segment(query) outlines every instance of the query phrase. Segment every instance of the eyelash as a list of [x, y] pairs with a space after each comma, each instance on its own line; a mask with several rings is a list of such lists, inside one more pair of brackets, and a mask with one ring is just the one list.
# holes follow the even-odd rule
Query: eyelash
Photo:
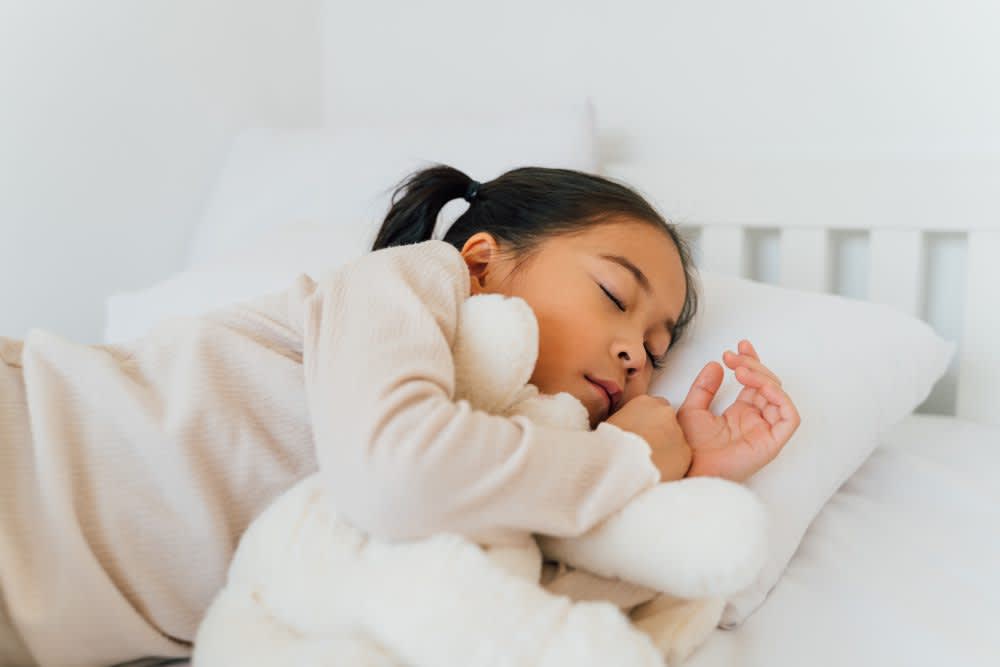
[[[600, 285], [601, 289], [614, 304], [623, 312], [625, 312], [624, 304], [616, 297], [606, 288], [602, 285]], [[654, 370], [661, 369], [664, 367], [664, 361], [653, 356], [648, 349], [645, 349], [647, 355], [650, 360]]]

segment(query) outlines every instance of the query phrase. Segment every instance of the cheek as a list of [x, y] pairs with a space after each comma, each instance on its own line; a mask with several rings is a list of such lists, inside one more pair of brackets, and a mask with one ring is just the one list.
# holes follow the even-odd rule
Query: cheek
[[564, 367], [568, 363], [573, 345], [573, 341], [566, 338], [567, 332], [558, 320], [547, 318], [539, 318], [539, 347], [536, 368], [544, 372], [550, 372]]
[[603, 304], [591, 294], [574, 291], [576, 285], [550, 284], [544, 292], [524, 295], [534, 311], [539, 327], [539, 351], [532, 383], [544, 391], [553, 392], [577, 387], [584, 373], [607, 372], [611, 364], [608, 356], [611, 325], [600, 308]]
[[651, 382], [651, 376], [647, 369], [639, 372], [639, 374], [629, 377], [626, 382], [625, 392], [623, 397], [625, 401], [640, 395], [648, 394]]
[[539, 318], [539, 347], [533, 382], [540, 388], [546, 388], [550, 391], [566, 389], [591, 366], [595, 366], [595, 350], [594, 333], [578, 326], [562, 317], [547, 317], [543, 314]]

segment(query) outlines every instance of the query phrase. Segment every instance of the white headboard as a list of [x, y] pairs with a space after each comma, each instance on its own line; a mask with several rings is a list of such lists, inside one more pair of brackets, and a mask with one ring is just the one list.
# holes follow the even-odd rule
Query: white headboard
[[693, 242], [698, 267], [800, 289], [818, 290], [888, 304], [929, 322], [945, 338], [959, 342], [954, 365], [918, 411], [945, 414], [1000, 425], [1000, 201], [996, 186], [1000, 181], [1000, 160], [981, 158], [950, 159], [794, 160], [667, 160], [653, 164], [609, 164], [604, 172], [639, 189]]

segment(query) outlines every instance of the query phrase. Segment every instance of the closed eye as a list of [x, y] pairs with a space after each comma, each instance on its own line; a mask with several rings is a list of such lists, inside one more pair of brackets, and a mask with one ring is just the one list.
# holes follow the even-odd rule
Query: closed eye
[[[665, 360], [656, 357], [650, 352], [648, 348], [644, 348], [654, 370], [662, 369], [665, 364]], [[620, 311], [625, 312], [625, 308], [622, 302], [606, 288], [602, 285], [600, 285], [602, 290], [613, 303], [617, 306]]]
[[621, 301], [610, 292], [601, 284], [601, 289], [616, 306], [623, 312], [625, 312], [625, 309]]

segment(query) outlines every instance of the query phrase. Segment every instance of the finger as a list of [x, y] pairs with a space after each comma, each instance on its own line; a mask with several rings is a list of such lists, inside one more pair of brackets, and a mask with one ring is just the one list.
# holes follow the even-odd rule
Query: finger
[[757, 359], [745, 354], [737, 355], [727, 350], [724, 354], [723, 358], [727, 365], [735, 371], [739, 366], [744, 366], [762, 373], [770, 377], [781, 387], [781, 379], [771, 370], [765, 366]]
[[748, 339], [742, 339], [738, 344], [738, 350], [744, 354], [748, 355], [759, 361], [759, 356], [755, 349], [751, 343]]
[[718, 390], [721, 385], [724, 375], [722, 368], [717, 362], [709, 362], [696, 377], [687, 396], [682, 404], [681, 409], [695, 408], [700, 409], [708, 409]]
[[787, 396], [781, 388], [780, 381], [777, 381], [771, 376], [744, 366], [737, 368], [735, 373], [738, 380], [750, 391], [744, 400], [750, 403], [763, 413], [764, 409], [773, 401], [763, 391], [765, 385], [771, 385], [778, 389], [783, 395]]
[[757, 383], [758, 396], [765, 401], [761, 414], [764, 418], [768, 426], [761, 425], [769, 434], [767, 461], [771, 460], [778, 455], [798, 427], [800, 419], [797, 411], [791, 400], [783, 390], [768, 379], [764, 378], [761, 374], [741, 368], [741, 375], [747, 375], [747, 383]]
[[734, 352], [730, 350], [726, 350], [723, 354], [724, 360], [734, 361], [732, 362], [744, 361], [753, 367], [762, 369], [768, 372], [773, 372], [755, 356], [744, 352]]
[[736, 379], [744, 385], [744, 389], [738, 394], [737, 400], [748, 404], [759, 410], [763, 410], [768, 403], [767, 399], [763, 397], [759, 390], [760, 383], [765, 381], [770, 382], [774, 382], [770, 378], [754, 371], [745, 366], [736, 367], [735, 374]]
[[773, 406], [777, 411], [777, 420], [773, 423], [769, 420], [772, 425], [772, 434], [779, 445], [779, 450], [787, 442], [798, 427], [801, 420], [797, 409], [785, 391], [771, 383], [766, 383], [760, 387], [760, 391], [769, 402], [769, 406]]
[[781, 418], [780, 413], [780, 409], [774, 404], [767, 403], [761, 412], [764, 419], [772, 426], [780, 421]]
[[[779, 451], [791, 439], [792, 435], [799, 426], [799, 414], [795, 407], [782, 390], [772, 385], [767, 391], [775, 394], [771, 399], [775, 404], [778, 409], [779, 417], [778, 421], [771, 425], [771, 433], [778, 444]], [[780, 398], [784, 396], [785, 401]]]

